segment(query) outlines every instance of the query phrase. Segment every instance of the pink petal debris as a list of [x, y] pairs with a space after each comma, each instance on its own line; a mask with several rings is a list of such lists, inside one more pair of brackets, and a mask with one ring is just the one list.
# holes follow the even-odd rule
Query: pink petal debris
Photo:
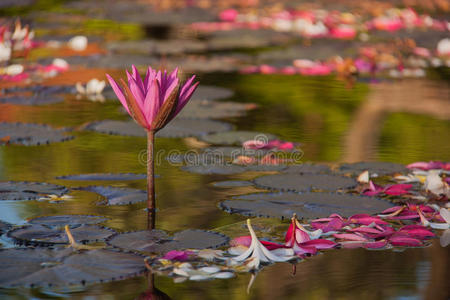
[[190, 251], [181, 251], [174, 250], [167, 252], [164, 257], [161, 258], [174, 261], [181, 261], [183, 262], [189, 260], [190, 256], [192, 256], [194, 253]]

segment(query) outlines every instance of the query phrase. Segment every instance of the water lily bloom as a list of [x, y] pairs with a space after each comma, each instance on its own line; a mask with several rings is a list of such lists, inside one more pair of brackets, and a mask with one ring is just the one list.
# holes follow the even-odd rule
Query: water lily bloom
[[79, 95], [83, 95], [87, 97], [88, 97], [89, 100], [94, 101], [98, 101], [103, 102], [104, 100], [104, 96], [103, 98], [102, 92], [104, 89], [106, 84], [104, 80], [101, 81], [95, 78], [87, 82], [86, 86], [84, 86], [79, 82], [76, 83], [76, 89]]
[[437, 54], [440, 56], [450, 56], [450, 38], [446, 38], [441, 40], [440, 40], [437, 45]]
[[250, 219], [247, 219], [247, 226], [249, 230], [251, 237], [251, 243], [247, 250], [238, 256], [232, 259], [239, 262], [249, 260], [248, 267], [252, 269], [258, 269], [261, 262], [269, 263], [274, 262], [282, 262], [287, 261], [292, 259], [294, 253], [292, 249], [284, 249], [281, 247], [272, 251], [281, 250], [279, 254], [275, 252], [270, 251], [261, 241], [259, 241], [251, 225]]
[[178, 77], [178, 68], [169, 74], [165, 71], [157, 71], [149, 67], [143, 81], [137, 69], [133, 64], [131, 74], [126, 70], [128, 84], [122, 78], [119, 85], [110, 75], [106, 75], [111, 85], [119, 100], [132, 118], [147, 131], [148, 148], [147, 151], [147, 177], [148, 209], [149, 227], [154, 228], [155, 220], [154, 216], [155, 210], [154, 173], [153, 148], [155, 133], [161, 129], [171, 121], [181, 110], [187, 103], [198, 86], [198, 82], [194, 83], [195, 75], [190, 78], [180, 87], [180, 80]]

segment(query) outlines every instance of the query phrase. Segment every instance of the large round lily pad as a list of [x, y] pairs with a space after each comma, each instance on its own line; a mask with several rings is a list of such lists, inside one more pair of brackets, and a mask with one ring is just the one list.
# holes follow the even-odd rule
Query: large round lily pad
[[72, 175], [60, 176], [56, 178], [58, 179], [69, 180], [92, 181], [114, 181], [131, 180], [135, 180], [146, 179], [146, 174], [124, 173], [94, 173], [90, 174], [86, 174]]
[[396, 163], [384, 162], [357, 162], [359, 163], [343, 164], [339, 166], [339, 172], [345, 173], [349, 173], [354, 175], [358, 175], [364, 171], [368, 170], [371, 175], [375, 173], [379, 175], [385, 175], [397, 173], [407, 173], [408, 169], [404, 165]]
[[9, 103], [19, 105], [43, 105], [52, 104], [64, 101], [64, 97], [60, 95], [34, 95], [29, 97], [23, 96], [14, 96], [0, 97], [0, 103]]
[[219, 205], [221, 208], [230, 213], [237, 213], [248, 216], [291, 218], [294, 212], [301, 218], [309, 219], [312, 218], [326, 217], [333, 213], [337, 213], [344, 216], [350, 216], [354, 214], [365, 213], [371, 214], [380, 212], [392, 206], [389, 202], [377, 198], [335, 193], [322, 193], [318, 192], [301, 194], [288, 192], [286, 193], [258, 193], [235, 197], [231, 200], [222, 201]]
[[290, 165], [285, 170], [284, 168], [283, 173], [304, 174], [312, 174], [329, 173], [330, 169], [327, 165], [321, 164], [304, 163], [302, 164]]
[[103, 200], [99, 204], [114, 205], [124, 205], [137, 203], [141, 202], [145, 202], [147, 199], [147, 192], [138, 189], [128, 188], [120, 188], [105, 186], [90, 186], [86, 187], [78, 188], [81, 190], [85, 190], [97, 193], [106, 198], [106, 204]]
[[66, 187], [58, 185], [46, 183], [26, 182], [15, 182], [10, 181], [6, 182], [0, 182], [0, 200], [35, 200], [50, 195], [54, 195], [61, 196], [67, 193], [69, 191]]
[[202, 140], [208, 143], [216, 145], [242, 145], [243, 142], [250, 140], [257, 140], [266, 141], [271, 140], [276, 138], [275, 135], [256, 132], [246, 131], [231, 131], [225, 132], [215, 133], [207, 135], [201, 137]]
[[196, 100], [192, 100], [184, 107], [179, 116], [183, 118], [198, 118], [202, 119], [215, 118], [221, 118], [236, 117], [244, 115], [247, 110], [249, 109], [249, 105], [241, 103], [233, 102], [223, 102], [204, 100]]
[[[33, 225], [13, 230], [8, 233], [8, 235], [20, 243], [27, 244], [45, 245], [60, 244], [66, 244], [69, 242], [64, 227], [55, 227], [53, 228], [37, 224]], [[83, 225], [71, 228], [71, 232], [77, 242], [84, 243], [94, 242], [96, 241], [103, 240], [115, 233], [116, 232], [111, 229], [90, 225]]]
[[258, 177], [254, 181], [257, 186], [284, 191], [292, 191], [303, 192], [312, 190], [335, 191], [343, 189], [347, 189], [355, 186], [357, 183], [354, 179], [342, 176], [323, 174], [275, 174], [273, 175], [269, 175]]
[[107, 220], [107, 218], [99, 216], [87, 215], [56, 215], [52, 216], [47, 216], [39, 217], [29, 220], [29, 224], [36, 224], [45, 226], [50, 227], [62, 227], [66, 225], [73, 226], [93, 224], [97, 224], [103, 222]]
[[[170, 137], [174, 138], [178, 137], [199, 136], [213, 132], [219, 132], [231, 130], [231, 125], [223, 122], [208, 120], [198, 120], [177, 118], [170, 122], [167, 126], [157, 133], [156, 137]], [[87, 129], [107, 134], [131, 136], [146, 137], [146, 131], [133, 121], [126, 121], [105, 120], [103, 121], [93, 123], [87, 126]]]
[[197, 165], [192, 165], [182, 166], [181, 169], [188, 172], [199, 174], [213, 174], [224, 175], [237, 174], [242, 173], [246, 171], [246, 168], [243, 166], [228, 164], [223, 165], [221, 164], [201, 164]]
[[107, 240], [107, 243], [113, 246], [127, 250], [149, 253], [164, 253], [172, 250], [185, 249], [195, 249], [216, 248], [225, 245], [228, 241], [228, 237], [218, 233], [208, 231], [188, 229], [174, 234], [174, 236], [170, 237], [164, 232], [159, 230], [130, 232], [129, 233], [119, 234]]
[[73, 138], [73, 136], [68, 136], [64, 134], [67, 130], [65, 129], [55, 129], [49, 126], [45, 125], [34, 124], [14, 123], [0, 123], [0, 139], [6, 139], [7, 143], [24, 145], [28, 146], [35, 145], [42, 145], [51, 143], [56, 142], [60, 142], [69, 140]]
[[261, 149], [246, 149], [242, 147], [224, 146], [222, 147], [210, 147], [205, 149], [203, 153], [211, 155], [214, 155], [224, 157], [230, 157], [233, 159], [232, 160], [238, 157], [239, 156], [262, 157], [268, 154], [269, 150]]
[[9, 249], [0, 251], [0, 264], [2, 267], [0, 274], [0, 287], [17, 287], [21, 286], [30, 287], [65, 286], [72, 285], [83, 285], [89, 283], [101, 282], [119, 280], [139, 275], [145, 270], [142, 257], [135, 254], [104, 250], [92, 250], [80, 252], [76, 252], [69, 248], [60, 250], [38, 248], [36, 249]]

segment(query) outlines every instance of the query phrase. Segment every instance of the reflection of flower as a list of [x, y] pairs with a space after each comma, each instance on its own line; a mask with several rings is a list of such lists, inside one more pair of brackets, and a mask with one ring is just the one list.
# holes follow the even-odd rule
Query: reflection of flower
[[105, 87], [105, 82], [104, 80], [100, 81], [98, 79], [94, 78], [87, 82], [86, 87], [84, 86], [79, 82], [76, 83], [76, 89], [79, 95], [83, 95], [87, 97], [90, 100], [96, 102], [94, 101], [104, 102], [104, 98], [102, 94], [102, 92]]
[[250, 219], [247, 219], [247, 226], [251, 235], [251, 243], [249, 247], [241, 254], [233, 258], [233, 260], [238, 261], [248, 261], [247, 266], [251, 269], [258, 269], [261, 262], [269, 263], [274, 262], [282, 262], [290, 260], [293, 258], [294, 251], [291, 249], [286, 249], [280, 244], [280, 248], [273, 250], [273, 252], [266, 248], [258, 239], [251, 225]]

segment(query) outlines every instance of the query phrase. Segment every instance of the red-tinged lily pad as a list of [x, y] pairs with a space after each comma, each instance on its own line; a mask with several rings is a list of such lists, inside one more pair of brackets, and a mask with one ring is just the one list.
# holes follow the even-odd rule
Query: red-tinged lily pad
[[188, 229], [174, 234], [173, 237], [168, 236], [165, 232], [159, 230], [131, 232], [116, 235], [107, 240], [107, 243], [115, 247], [131, 251], [137, 251], [147, 253], [166, 253], [172, 250], [189, 249], [196, 249], [215, 248], [223, 246], [228, 243], [228, 237], [218, 233], [208, 231]]
[[357, 184], [355, 180], [351, 178], [341, 176], [324, 174], [275, 174], [271, 175], [268, 175], [256, 178], [254, 181], [256, 185], [265, 188], [284, 191], [288, 191], [305, 192], [313, 190], [330, 191], [334, 191], [352, 188]]
[[0, 182], [0, 200], [36, 200], [40, 198], [45, 197], [49, 195], [54, 195], [61, 196], [67, 193], [68, 189], [64, 186], [46, 183], [28, 182], [20, 182], [8, 181], [6, 182]]
[[[63, 227], [56, 227], [52, 228], [37, 224], [32, 225], [12, 230], [7, 234], [21, 244], [42, 245], [65, 244], [69, 243], [66, 232]], [[76, 227], [72, 227], [71, 232], [76, 241], [83, 243], [93, 242], [106, 239], [115, 233], [112, 229], [91, 225], [83, 225]]]
[[258, 193], [234, 197], [233, 199], [224, 201], [219, 204], [219, 207], [230, 213], [238, 213], [247, 216], [291, 218], [294, 212], [300, 218], [310, 219], [324, 217], [334, 213], [338, 213], [344, 216], [350, 216], [355, 214], [364, 212], [375, 213], [390, 206], [389, 202], [380, 199], [346, 194], [322, 193], [306, 193], [302, 194], [286, 192], [287, 193]]
[[55, 129], [47, 125], [18, 123], [0, 123], [0, 139], [4, 137], [9, 137], [8, 143], [29, 146], [40, 145], [44, 145], [56, 142], [60, 142], [69, 140], [73, 138], [73, 136], [69, 136], [64, 133], [68, 130], [66, 129]]
[[276, 139], [276, 136], [269, 134], [256, 132], [246, 131], [230, 131], [228, 132], [223, 132], [215, 133], [207, 135], [201, 137], [202, 140], [208, 143], [215, 145], [236, 145], [240, 146], [245, 142], [249, 140], [267, 141], [269, 140]]
[[136, 276], [144, 272], [145, 268], [142, 257], [135, 254], [104, 250], [92, 250], [80, 252], [74, 251], [70, 248], [61, 250], [41, 248], [35, 249], [9, 249], [0, 251], [0, 264], [2, 267], [0, 274], [0, 287], [53, 287], [75, 285], [83, 285], [92, 283], [112, 281], [124, 279]]
[[359, 163], [343, 164], [339, 166], [339, 172], [345, 173], [349, 173], [354, 175], [358, 175], [364, 171], [369, 170], [370, 174], [387, 175], [397, 173], [407, 173], [408, 169], [404, 165], [395, 163], [385, 162], [357, 162]]
[[[199, 136], [211, 133], [227, 131], [231, 129], [231, 125], [223, 122], [203, 119], [190, 119], [176, 118], [155, 135], [158, 137], [162, 137], [175, 138], [193, 136]], [[86, 127], [87, 129], [107, 134], [118, 135], [144, 137], [146, 136], [146, 131], [133, 121], [104, 120], [104, 121], [95, 122], [90, 124]]]
[[56, 178], [58, 179], [69, 180], [92, 181], [112, 181], [133, 180], [137, 180], [146, 179], [146, 174], [124, 173], [94, 173], [90, 174], [86, 174], [72, 175], [60, 176]]
[[107, 218], [99, 216], [85, 215], [56, 215], [50, 216], [39, 217], [29, 220], [29, 223], [32, 224], [42, 225], [48, 227], [63, 227], [68, 224], [70, 227], [81, 225], [85, 225], [96, 224], [103, 222], [107, 220]]
[[105, 186], [89, 186], [87, 187], [82, 187], [77, 189], [98, 193], [106, 199], [101, 201], [100, 200], [99, 204], [106, 205], [125, 205], [138, 203], [147, 201], [147, 194], [145, 191], [131, 188], [120, 188]]

